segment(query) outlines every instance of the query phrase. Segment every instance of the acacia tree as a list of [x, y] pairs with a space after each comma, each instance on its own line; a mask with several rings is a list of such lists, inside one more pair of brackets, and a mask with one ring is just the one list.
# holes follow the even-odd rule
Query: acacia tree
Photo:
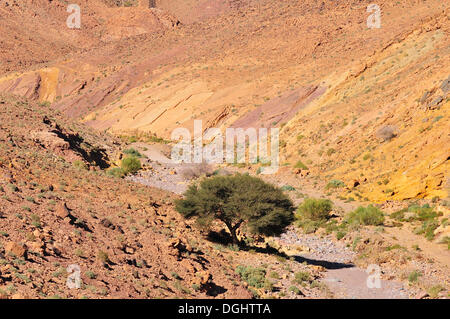
[[217, 176], [203, 180], [197, 185], [191, 185], [185, 193], [184, 198], [176, 201], [176, 210], [188, 219], [196, 218], [198, 223], [204, 226], [209, 227], [213, 221], [218, 219], [224, 223], [231, 235], [234, 244], [240, 243], [235, 232], [245, 223], [249, 230], [254, 233], [269, 236], [281, 234], [287, 226], [292, 224], [294, 207], [290, 199], [278, 188], [265, 182], [259, 178], [240, 174], [231, 176]]

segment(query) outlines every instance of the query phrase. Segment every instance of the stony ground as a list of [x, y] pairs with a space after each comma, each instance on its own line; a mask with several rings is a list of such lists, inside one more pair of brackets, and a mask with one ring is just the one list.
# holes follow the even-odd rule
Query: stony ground
[[[412, 285], [405, 280], [404, 273], [400, 272], [394, 258], [394, 262], [390, 265], [385, 263], [380, 266], [380, 278], [381, 288], [368, 288], [367, 281], [369, 275], [367, 268], [370, 263], [360, 261], [361, 253], [353, 244], [360, 233], [348, 235], [346, 239], [338, 241], [333, 234], [316, 233], [306, 234], [296, 227], [292, 227], [278, 238], [272, 238], [276, 248], [278, 247], [290, 257], [290, 265], [294, 270], [291, 274], [303, 270], [298, 268], [298, 264], [304, 264], [319, 272], [315, 281], [324, 285], [319, 289], [308, 290], [309, 286], [303, 287], [302, 291], [305, 296], [311, 298], [322, 297], [376, 299], [385, 298], [394, 299], [417, 298], [425, 295], [424, 289], [437, 283], [439, 278], [448, 283], [448, 259], [443, 257], [449, 253], [441, 247], [435, 247], [436, 253], [429, 258], [439, 262], [436, 266], [417, 255], [410, 264], [426, 275], [425, 286]], [[151, 163], [152, 169], [134, 176], [129, 179], [147, 185], [153, 185], [177, 193], [183, 192], [192, 180], [182, 174], [183, 169], [192, 165], [183, 164], [175, 166], [155, 145], [144, 144], [134, 145], [136, 147], [151, 158], [144, 160]], [[323, 190], [308, 181], [303, 179], [299, 181], [295, 176], [271, 176], [263, 177], [280, 186], [291, 185], [301, 189], [302, 195], [310, 197], [324, 197]], [[354, 202], [348, 203], [333, 197], [335, 205], [335, 213], [342, 216], [362, 203]], [[288, 290], [292, 285], [292, 278], [288, 277], [277, 281], [277, 285], [284, 291]], [[228, 167], [220, 169], [229, 173], [246, 170], [234, 167]], [[397, 238], [383, 244], [385, 248], [399, 243]], [[265, 262], [254, 262], [251, 255], [245, 262], [258, 266]], [[366, 238], [377, 238], [378, 234], [365, 231]], [[297, 204], [301, 203], [302, 199], [290, 193]], [[413, 239], [422, 246], [424, 241], [417, 237]], [[380, 252], [370, 252], [375, 256]], [[440, 297], [445, 296], [445, 292], [441, 292]], [[174, 175], [169, 172], [179, 172]], [[296, 295], [289, 293], [291, 297]]]
[[[367, 29], [367, 4], [360, 1], [189, 0], [160, 0], [156, 9], [133, 6], [120, 8], [114, 0], [79, 0], [83, 13], [81, 30], [67, 29], [67, 4], [62, 1], [32, 0], [0, 0], [0, 93], [0, 147], [0, 297], [64, 298], [235, 297], [315, 298], [320, 297], [366, 298], [379, 297], [448, 298], [450, 255], [447, 248], [450, 229], [448, 204], [450, 163], [449, 144], [449, 44], [448, 3], [441, 1], [378, 0], [382, 13], [382, 29]], [[280, 239], [268, 239], [273, 251], [260, 241], [245, 250], [212, 241], [207, 234], [184, 220], [174, 211], [173, 202], [196, 178], [210, 174], [209, 168], [179, 166], [167, 161], [171, 152], [167, 142], [174, 128], [185, 127], [192, 131], [194, 119], [203, 119], [203, 127], [263, 126], [281, 128], [281, 170], [265, 180], [285, 188], [297, 206], [307, 197], [330, 198], [334, 204], [332, 220], [338, 223], [357, 206], [375, 203], [387, 215], [385, 225], [350, 230], [341, 237], [322, 228], [306, 235], [294, 227]], [[439, 226], [428, 240], [417, 231], [422, 225], [420, 221], [395, 219], [389, 215], [415, 205], [429, 205], [440, 212]], [[107, 169], [119, 165], [125, 148], [137, 147], [143, 155], [144, 170], [123, 180], [107, 175]], [[236, 274], [236, 266], [254, 267], [249, 270], [266, 272], [267, 287], [252, 288]], [[383, 289], [368, 291], [364, 285], [365, 270], [370, 263], [381, 266]], [[67, 266], [74, 262], [82, 267], [82, 290], [67, 290], [65, 284]], [[222, 173], [240, 171], [257, 174], [258, 166], [221, 166]], [[326, 187], [330, 181], [342, 183], [335, 189]]]

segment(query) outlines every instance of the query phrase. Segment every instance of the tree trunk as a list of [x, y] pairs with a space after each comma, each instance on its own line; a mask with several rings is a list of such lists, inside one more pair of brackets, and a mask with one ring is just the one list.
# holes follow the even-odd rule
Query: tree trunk
[[239, 245], [240, 242], [237, 236], [236, 231], [235, 229], [231, 229], [230, 231], [232, 239], [233, 244]]
[[239, 228], [243, 221], [244, 220], [241, 220], [233, 226], [232, 225], [231, 223], [226, 222], [226, 224], [231, 235], [233, 244], [239, 245], [240, 243], [239, 239], [238, 238], [236, 233], [238, 228]]

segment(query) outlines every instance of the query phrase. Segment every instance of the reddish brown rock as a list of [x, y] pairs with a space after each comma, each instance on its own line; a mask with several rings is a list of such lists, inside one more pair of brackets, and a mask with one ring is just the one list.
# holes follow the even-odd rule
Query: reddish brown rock
[[25, 258], [27, 253], [27, 249], [25, 245], [18, 243], [14, 242], [10, 242], [5, 245], [5, 252], [8, 254], [12, 254], [15, 256], [19, 257], [23, 257]]

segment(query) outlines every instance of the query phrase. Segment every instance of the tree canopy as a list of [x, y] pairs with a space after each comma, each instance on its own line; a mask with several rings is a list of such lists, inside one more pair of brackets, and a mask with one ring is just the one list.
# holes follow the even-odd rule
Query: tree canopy
[[184, 195], [185, 199], [176, 200], [176, 209], [186, 218], [196, 218], [198, 223], [208, 227], [216, 219], [222, 221], [227, 227], [232, 237], [234, 243], [239, 243], [236, 232], [244, 223], [251, 232], [268, 236], [281, 234], [287, 226], [292, 224], [294, 207], [290, 199], [278, 188], [265, 182], [261, 179], [244, 174], [237, 174], [230, 176], [216, 176], [203, 180], [198, 184], [191, 185]]

